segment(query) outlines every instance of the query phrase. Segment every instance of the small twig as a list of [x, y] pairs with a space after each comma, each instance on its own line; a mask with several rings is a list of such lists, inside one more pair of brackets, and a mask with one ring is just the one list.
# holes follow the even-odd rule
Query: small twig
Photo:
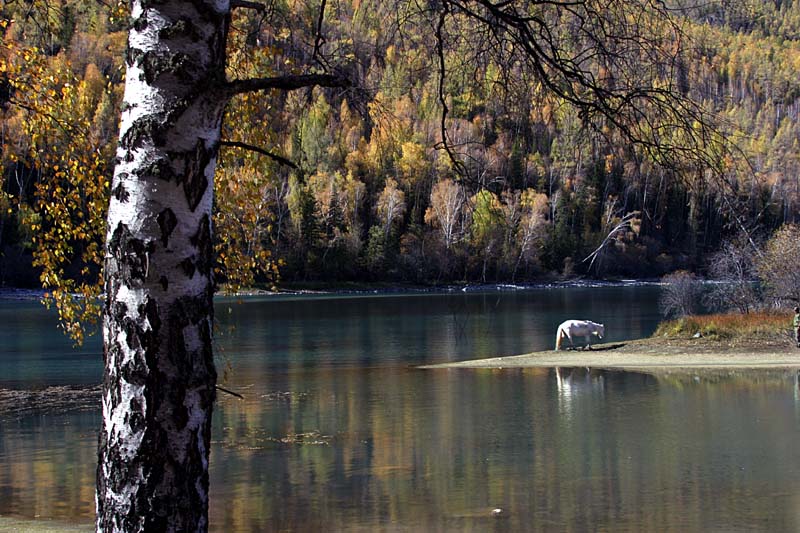
[[243, 400], [245, 399], [243, 396], [237, 393], [225, 388], [215, 384], [215, 388], [220, 391]]

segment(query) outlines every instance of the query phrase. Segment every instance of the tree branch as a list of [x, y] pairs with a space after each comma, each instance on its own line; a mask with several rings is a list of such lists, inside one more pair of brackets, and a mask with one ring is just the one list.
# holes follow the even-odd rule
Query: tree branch
[[319, 11], [313, 55], [313, 59], [319, 63], [327, 67], [327, 61], [325, 61], [321, 54], [321, 49], [326, 40], [322, 33], [322, 29], [324, 21], [324, 15], [326, 7], [326, 0], [322, 0]]
[[441, 142], [436, 148], [443, 147], [450, 159], [456, 172], [463, 177], [467, 177], [465, 166], [456, 156], [453, 151], [448, 139], [447, 126], [447, 117], [449, 110], [445, 93], [445, 87], [446, 65], [445, 59], [443, 30], [446, 22], [446, 18], [450, 12], [448, 3], [444, 3], [436, 28], [436, 52], [438, 59], [439, 72], [438, 93], [439, 102], [442, 108], [440, 120], [440, 131], [442, 138]]
[[352, 86], [352, 82], [344, 76], [335, 74], [308, 74], [304, 75], [290, 75], [273, 77], [232, 80], [223, 85], [222, 90], [224, 96], [228, 98], [238, 94], [275, 89], [289, 91], [307, 87], [319, 86], [324, 87], [336, 87], [347, 88]]
[[294, 169], [299, 169], [298, 165], [292, 161], [262, 148], [237, 141], [220, 141], [220, 146], [225, 146], [238, 148], [252, 151], [269, 158], [281, 164]]
[[632, 220], [641, 214], [637, 211], [626, 213], [621, 220], [605, 237], [599, 246], [582, 261], [583, 262], [590, 261], [588, 269], [590, 271], [596, 260], [605, 249], [610, 242], [621, 232], [631, 227]]
[[266, 5], [258, 2], [254, 2], [246, 0], [231, 0], [230, 5], [231, 9], [239, 8], [252, 9], [260, 12], [264, 12], [268, 9]]

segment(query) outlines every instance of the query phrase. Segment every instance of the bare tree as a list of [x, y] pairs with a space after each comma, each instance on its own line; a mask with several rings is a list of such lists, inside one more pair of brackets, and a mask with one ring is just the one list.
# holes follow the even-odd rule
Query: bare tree
[[776, 305], [781, 306], [786, 304], [795, 305], [800, 304], [800, 269], [797, 264], [800, 259], [800, 226], [793, 224], [788, 224], [780, 228], [767, 242], [762, 256], [757, 259], [756, 267], [759, 276], [765, 288], [767, 296], [771, 298]]
[[759, 305], [760, 298], [753, 250], [748, 239], [741, 239], [726, 242], [719, 251], [710, 257], [708, 271], [709, 275], [716, 283], [710, 285], [703, 297], [710, 308], [724, 310], [735, 309], [742, 313], [748, 313]]
[[660, 308], [665, 317], [681, 317], [695, 314], [700, 293], [701, 286], [697, 277], [695, 274], [681, 270], [667, 275], [662, 278], [662, 282], [663, 286], [659, 303]]
[[512, 275], [513, 280], [520, 264], [524, 259], [530, 262], [535, 258], [535, 245], [543, 241], [549, 228], [546, 217], [549, 207], [546, 195], [532, 190], [526, 190], [522, 195], [521, 201], [522, 209], [517, 235], [519, 247], [519, 252]]

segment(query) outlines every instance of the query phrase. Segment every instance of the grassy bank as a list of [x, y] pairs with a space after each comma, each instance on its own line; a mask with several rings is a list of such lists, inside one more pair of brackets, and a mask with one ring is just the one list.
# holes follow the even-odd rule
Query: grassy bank
[[784, 312], [756, 312], [747, 314], [733, 313], [690, 316], [663, 322], [658, 327], [653, 336], [679, 338], [693, 337], [698, 334], [705, 338], [715, 340], [757, 339], [780, 338], [791, 338], [792, 313]]

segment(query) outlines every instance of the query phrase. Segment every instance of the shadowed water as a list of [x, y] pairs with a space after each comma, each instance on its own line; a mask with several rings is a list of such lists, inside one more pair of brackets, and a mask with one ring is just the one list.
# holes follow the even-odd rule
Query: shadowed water
[[[538, 370], [417, 370], [415, 365], [551, 349], [557, 324], [567, 318], [586, 318], [605, 323], [609, 342], [651, 334], [658, 320], [655, 287], [602, 287], [436, 295], [431, 294], [358, 297], [275, 297], [217, 301], [217, 357], [224, 386], [244, 395], [244, 400], [221, 394], [215, 414], [211, 466], [211, 518], [213, 531], [514, 531], [537, 530], [800, 530], [800, 404], [796, 375], [779, 373], [660, 379], [636, 373]], [[0, 414], [0, 515], [89, 523], [92, 518], [95, 450], [99, 412], [93, 407], [96, 390], [75, 388], [92, 386], [100, 380], [101, 358], [97, 343], [77, 352], [58, 336], [51, 317], [34, 303], [0, 301]], [[26, 392], [58, 386], [53, 395]]]

